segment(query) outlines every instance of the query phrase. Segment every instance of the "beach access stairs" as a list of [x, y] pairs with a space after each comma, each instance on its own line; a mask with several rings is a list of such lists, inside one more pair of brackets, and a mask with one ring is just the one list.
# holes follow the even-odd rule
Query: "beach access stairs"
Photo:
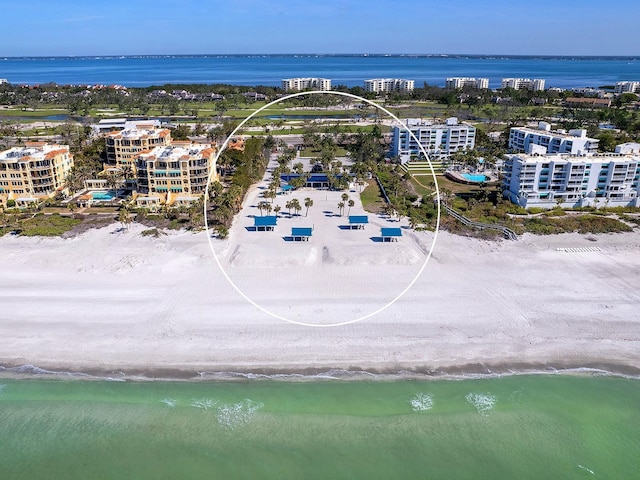
[[441, 206], [446, 213], [467, 226], [480, 229], [492, 229], [501, 231], [505, 238], [511, 240], [518, 240], [517, 234], [512, 230], [502, 225], [494, 224], [487, 224], [479, 222], [476, 222], [464, 216], [442, 201]]

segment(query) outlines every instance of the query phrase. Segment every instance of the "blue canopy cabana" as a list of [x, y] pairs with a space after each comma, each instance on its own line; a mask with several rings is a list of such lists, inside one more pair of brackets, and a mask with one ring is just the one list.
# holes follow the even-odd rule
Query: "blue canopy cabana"
[[312, 227], [292, 227], [291, 237], [292, 237], [294, 241], [308, 241], [312, 234]]
[[352, 228], [360, 229], [364, 229], [365, 225], [368, 224], [368, 216], [348, 216], [349, 226]]
[[255, 230], [260, 231], [273, 231], [277, 223], [277, 216], [261, 216], [259, 217], [254, 217], [254, 224]]
[[382, 241], [384, 242], [388, 242], [397, 241], [399, 237], [403, 236], [402, 235], [402, 232], [400, 228], [381, 228], [381, 233]]

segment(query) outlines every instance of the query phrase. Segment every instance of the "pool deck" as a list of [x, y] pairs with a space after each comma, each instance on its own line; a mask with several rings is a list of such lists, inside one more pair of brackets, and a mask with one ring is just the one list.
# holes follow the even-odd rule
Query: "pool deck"
[[488, 176], [486, 173], [472, 174], [478, 176], [482, 175], [486, 178], [484, 182], [480, 181], [476, 181], [465, 177], [464, 174], [469, 172], [460, 172], [447, 170], [444, 174], [446, 177], [456, 182], [471, 185], [478, 185], [482, 183], [490, 183], [498, 181], [498, 177], [490, 174]]

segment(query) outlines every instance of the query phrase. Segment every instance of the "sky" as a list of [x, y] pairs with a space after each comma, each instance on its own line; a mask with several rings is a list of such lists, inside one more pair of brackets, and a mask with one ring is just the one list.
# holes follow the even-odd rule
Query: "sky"
[[380, 0], [19, 0], [0, 0], [0, 9], [3, 27], [0, 33], [0, 56], [109, 55], [195, 54], [344, 53], [483, 54], [527, 55], [640, 55], [640, 37], [637, 33], [638, 0], [619, 0], [615, 3], [597, 0]]

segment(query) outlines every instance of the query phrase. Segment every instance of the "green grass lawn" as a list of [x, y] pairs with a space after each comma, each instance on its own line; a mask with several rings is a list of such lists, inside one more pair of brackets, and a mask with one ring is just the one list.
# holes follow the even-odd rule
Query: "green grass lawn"
[[364, 210], [373, 213], [379, 213], [385, 205], [385, 201], [378, 185], [375, 179], [367, 180], [367, 185], [360, 194], [361, 201], [363, 205]]
[[[312, 148], [309, 147], [304, 149], [300, 152], [300, 156], [303, 157], [316, 157], [320, 155], [321, 151], [322, 150], [316, 150]], [[347, 150], [339, 146], [336, 150], [335, 156], [338, 157], [343, 157], [347, 155]]]

